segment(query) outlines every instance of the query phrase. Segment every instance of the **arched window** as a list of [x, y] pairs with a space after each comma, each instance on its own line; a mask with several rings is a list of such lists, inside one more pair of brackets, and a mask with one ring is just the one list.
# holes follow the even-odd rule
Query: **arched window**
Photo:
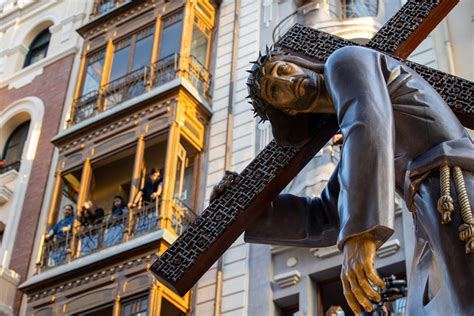
[[11, 134], [7, 140], [4, 147], [2, 156], [3, 164], [6, 167], [13, 164], [17, 164], [19, 165], [12, 168], [18, 169], [24, 147], [28, 133], [30, 121], [26, 121], [28, 122], [23, 123], [16, 128]]
[[45, 29], [35, 37], [30, 46], [24, 64], [24, 68], [46, 57], [48, 48], [50, 42], [51, 34], [48, 29]]

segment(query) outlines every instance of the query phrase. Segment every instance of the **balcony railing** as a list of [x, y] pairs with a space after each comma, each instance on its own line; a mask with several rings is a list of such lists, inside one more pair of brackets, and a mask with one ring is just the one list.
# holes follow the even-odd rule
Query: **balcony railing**
[[[143, 203], [145, 204], [121, 216], [114, 216], [110, 215], [105, 217], [99, 222], [93, 225], [75, 227], [72, 231], [66, 232], [65, 238], [54, 238], [44, 242], [41, 259], [38, 265], [38, 272], [44, 271], [50, 268], [58, 266], [79, 258], [90, 255], [99, 251], [160, 229], [161, 216], [158, 205], [154, 203]], [[183, 233], [191, 223], [195, 220], [196, 216], [191, 209], [181, 203], [174, 201], [171, 221], [173, 230], [179, 235]]]
[[186, 78], [205, 98], [210, 99], [210, 88], [211, 76], [204, 66], [201, 65], [197, 59], [192, 56], [188, 57], [181, 56], [177, 53], [163, 58], [150, 66], [146, 66], [108, 83], [104, 85], [98, 90], [90, 91], [85, 94], [80, 96], [73, 101], [71, 118], [69, 122], [69, 127], [110, 109], [123, 102], [145, 93], [174, 79], [180, 77]]
[[115, 8], [122, 4], [127, 3], [133, 1], [131, 0], [96, 0], [94, 6], [91, 16], [93, 18], [103, 15], [111, 11]]
[[328, 12], [330, 16], [344, 19], [348, 18], [369, 17], [377, 16], [378, 12], [378, 0], [326, 0], [326, 7]]
[[19, 171], [21, 165], [21, 161], [16, 161], [12, 163], [6, 165], [0, 164], [0, 174], [6, 173], [7, 172], [13, 170]]

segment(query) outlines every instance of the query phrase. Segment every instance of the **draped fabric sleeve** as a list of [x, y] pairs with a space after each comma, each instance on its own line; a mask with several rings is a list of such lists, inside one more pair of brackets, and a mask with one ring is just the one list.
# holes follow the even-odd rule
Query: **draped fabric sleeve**
[[344, 139], [339, 171], [338, 173], [340, 189], [338, 201], [338, 209], [340, 221], [340, 228], [337, 244], [340, 249], [348, 238], [368, 232], [372, 233], [379, 248], [393, 233], [394, 195], [395, 184], [394, 163], [394, 121], [391, 103], [383, 71], [384, 67], [380, 54], [374, 51], [358, 47], [345, 47], [332, 54], [326, 63], [324, 75], [328, 91], [334, 103], [339, 123]]
[[336, 243], [339, 226], [339, 220], [337, 210], [337, 198], [339, 194], [339, 186], [337, 178], [337, 166], [320, 197], [308, 198], [310, 197], [300, 197], [290, 194], [280, 194], [263, 212], [255, 221], [248, 226], [245, 232], [245, 241], [249, 242], [290, 246], [323, 247], [333, 245]]

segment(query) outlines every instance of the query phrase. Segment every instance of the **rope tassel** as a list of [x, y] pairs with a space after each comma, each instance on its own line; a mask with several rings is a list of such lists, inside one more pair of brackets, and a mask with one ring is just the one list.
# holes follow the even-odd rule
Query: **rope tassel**
[[461, 215], [464, 222], [459, 228], [459, 238], [466, 243], [465, 248], [466, 254], [474, 253], [474, 220], [471, 207], [469, 201], [467, 192], [462, 172], [460, 167], [457, 166], [453, 168], [453, 172], [455, 183], [456, 193], [458, 197], [459, 202], [461, 209]]
[[441, 212], [441, 224], [448, 224], [451, 220], [451, 214], [454, 210], [454, 202], [451, 196], [450, 170], [449, 166], [447, 164], [440, 166], [440, 178], [441, 196], [438, 201], [437, 205], [437, 209], [440, 214]]

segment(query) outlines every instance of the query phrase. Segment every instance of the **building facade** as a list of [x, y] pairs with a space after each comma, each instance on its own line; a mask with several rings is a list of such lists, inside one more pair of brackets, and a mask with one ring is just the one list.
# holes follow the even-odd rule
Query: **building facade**
[[34, 243], [37, 225], [48, 202], [44, 195], [49, 188], [50, 169], [56, 153], [50, 139], [58, 133], [63, 121], [63, 105], [71, 96], [67, 94], [70, 76], [75, 70], [75, 57], [81, 44], [80, 38], [72, 31], [86, 20], [87, 4], [78, 2], [54, 1], [17, 1], [5, 0], [0, 2], [0, 315], [11, 315], [19, 313], [22, 302], [21, 292], [17, 291], [17, 286], [31, 275], [31, 268], [34, 264]]
[[[60, 27], [63, 38], [80, 43], [76, 59], [72, 58], [69, 77], [58, 76], [65, 67], [51, 69], [63, 85], [67, 85], [56, 125], [44, 141], [52, 156], [33, 161], [47, 161], [45, 191], [31, 201], [38, 209], [30, 250], [31, 259], [25, 268], [27, 279], [19, 286], [24, 294], [22, 315], [276, 315], [322, 315], [330, 305], [342, 305], [348, 313], [339, 279], [341, 255], [337, 248], [309, 249], [246, 244], [241, 236], [224, 255], [201, 279], [190, 293], [181, 298], [154, 279], [148, 270], [151, 264], [179, 235], [207, 204], [212, 188], [222, 177], [225, 170], [241, 171], [272, 138], [269, 124], [257, 124], [247, 99], [246, 81], [251, 60], [255, 60], [260, 50], [276, 41], [295, 21], [362, 43], [366, 42], [402, 5], [402, 0], [341, 1], [337, 0], [177, 0], [93, 0], [87, 1], [57, 1], [58, 5], [69, 5], [72, 12], [85, 12], [70, 25]], [[458, 6], [411, 56], [413, 60], [472, 80], [472, 70], [462, 66], [470, 62], [473, 41], [465, 30], [472, 26], [472, 6], [468, 0], [461, 0]], [[408, 278], [414, 240], [410, 213], [397, 201], [395, 219], [396, 234], [377, 252], [377, 269], [382, 276], [394, 274], [401, 278]], [[314, 196], [321, 192], [339, 158], [340, 145], [329, 143], [285, 190], [294, 194]], [[75, 214], [70, 228], [63, 231], [67, 210], [70, 204]], [[18, 285], [14, 267], [7, 264], [10, 284]], [[25, 129], [19, 120], [17, 133], [8, 132], [22, 136]], [[8, 70], [14, 62], [2, 62], [0, 49], [0, 63]], [[149, 186], [161, 193], [151, 197]], [[115, 201], [119, 196], [121, 212], [117, 212]], [[23, 221], [34, 221], [29, 212]], [[153, 181], [155, 170], [161, 174]], [[48, 97], [60, 98], [58, 92]]]
[[73, 97], [67, 105], [68, 112], [64, 119], [65, 127], [51, 138], [57, 152], [57, 162], [51, 171], [52, 189], [48, 196], [49, 202], [38, 227], [39, 235], [36, 241], [36, 264], [34, 274], [19, 286], [26, 296], [26, 315], [182, 315], [190, 311], [191, 295], [179, 297], [154, 279], [148, 271], [151, 264], [196, 217], [195, 212], [202, 196], [198, 190], [205, 174], [203, 170], [211, 112], [212, 52], [217, 6], [215, 1], [108, 0], [91, 2], [89, 21], [74, 30], [83, 38], [77, 74], [71, 77]]

